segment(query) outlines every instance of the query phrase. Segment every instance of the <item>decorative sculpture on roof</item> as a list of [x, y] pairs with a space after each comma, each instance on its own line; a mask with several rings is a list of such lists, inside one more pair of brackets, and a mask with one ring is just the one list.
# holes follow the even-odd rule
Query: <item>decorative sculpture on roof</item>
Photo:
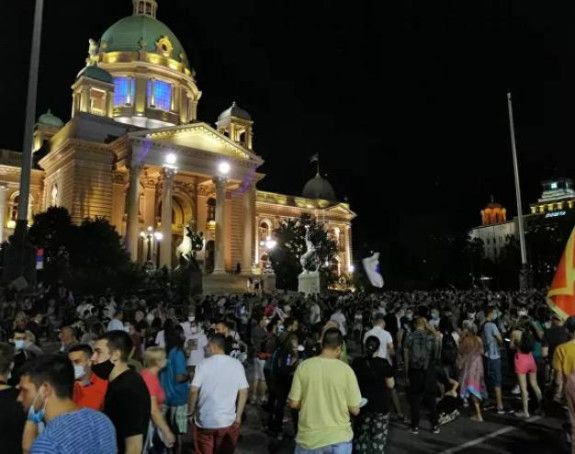
[[89, 39], [89, 44], [88, 57], [85, 62], [89, 65], [93, 63], [95, 63], [96, 58], [98, 54], [98, 43], [97, 41], [93, 39]]

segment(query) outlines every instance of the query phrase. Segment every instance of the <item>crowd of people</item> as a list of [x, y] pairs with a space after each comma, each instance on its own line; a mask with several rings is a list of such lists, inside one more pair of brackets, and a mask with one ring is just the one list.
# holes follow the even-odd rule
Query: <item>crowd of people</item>
[[[569, 441], [575, 424], [575, 318], [562, 319], [548, 309], [543, 291], [497, 293], [484, 290], [457, 291], [357, 293], [328, 293], [312, 296], [290, 293], [201, 296], [185, 305], [174, 305], [170, 293], [150, 298], [138, 296], [118, 297], [107, 291], [102, 296], [77, 298], [61, 285], [24, 298], [8, 295], [0, 302], [0, 430], [2, 453], [182, 453], [187, 449], [186, 440], [193, 439], [194, 453], [234, 453], [249, 404], [262, 415], [262, 428], [273, 441], [294, 436], [296, 453], [385, 453], [391, 419], [416, 436], [422, 428], [439, 435], [441, 426], [463, 416], [480, 425], [487, 411], [527, 419], [565, 405], [571, 418], [564, 423]], [[421, 425], [422, 407], [427, 411], [428, 423]]]

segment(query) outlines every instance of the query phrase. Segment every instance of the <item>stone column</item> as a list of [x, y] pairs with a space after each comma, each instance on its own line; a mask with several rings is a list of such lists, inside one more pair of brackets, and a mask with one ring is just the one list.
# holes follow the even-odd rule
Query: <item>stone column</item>
[[6, 213], [7, 209], [6, 206], [7, 192], [8, 188], [4, 185], [0, 185], [0, 244], [5, 240], [4, 235], [4, 230], [6, 222]]
[[132, 164], [129, 177], [129, 186], [127, 196], [127, 209], [126, 246], [132, 260], [133, 261], [137, 261], [137, 256], [139, 236], [139, 192], [140, 174], [143, 167], [139, 164]]
[[215, 220], [216, 224], [215, 239], [215, 247], [214, 274], [225, 274], [225, 259], [226, 245], [225, 230], [226, 186], [227, 181], [225, 178], [217, 177], [213, 179], [216, 189], [216, 207]]
[[243, 244], [242, 267], [243, 274], [251, 274], [253, 253], [254, 233], [255, 209], [255, 203], [254, 196], [255, 189], [253, 185], [249, 185], [246, 189], [242, 197], [242, 207], [244, 219], [243, 234]]
[[160, 266], [172, 267], [172, 210], [173, 202], [172, 198], [173, 188], [173, 180], [175, 173], [175, 169], [164, 167], [164, 176], [162, 190], [161, 228], [163, 238], [160, 245]]

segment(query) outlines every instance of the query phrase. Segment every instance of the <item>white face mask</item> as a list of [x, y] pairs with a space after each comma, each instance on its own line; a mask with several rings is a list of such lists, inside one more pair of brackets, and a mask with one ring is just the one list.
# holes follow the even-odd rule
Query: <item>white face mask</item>
[[189, 315], [188, 320], [190, 323], [195, 321], [195, 316], [190, 316]]
[[79, 380], [83, 378], [86, 374], [85, 366], [78, 365], [74, 365], [74, 370], [75, 380]]
[[15, 340], [14, 343], [14, 348], [17, 350], [23, 350], [25, 346], [25, 341], [20, 339], [21, 340]]

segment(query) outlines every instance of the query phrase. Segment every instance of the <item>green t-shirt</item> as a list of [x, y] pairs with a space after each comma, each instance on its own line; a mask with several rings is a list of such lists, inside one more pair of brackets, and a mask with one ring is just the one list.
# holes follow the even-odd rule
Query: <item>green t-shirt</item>
[[353, 434], [348, 407], [356, 407], [360, 406], [361, 396], [357, 379], [351, 367], [337, 359], [330, 359], [315, 357], [305, 361], [296, 369], [289, 399], [301, 402], [298, 430], [296, 441], [299, 446], [306, 450], [312, 450], [339, 443], [348, 442], [353, 439]]

